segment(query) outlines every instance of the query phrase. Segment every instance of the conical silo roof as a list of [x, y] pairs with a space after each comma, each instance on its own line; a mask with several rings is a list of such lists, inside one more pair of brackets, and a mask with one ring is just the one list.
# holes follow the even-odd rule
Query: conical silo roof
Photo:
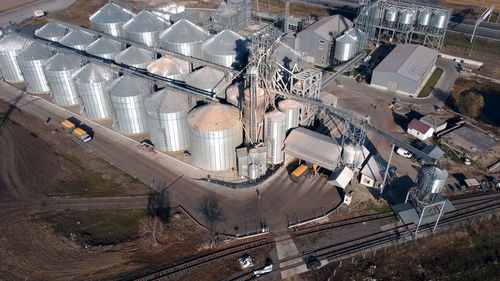
[[75, 82], [84, 84], [85, 83], [96, 83], [104, 81], [109, 81], [113, 79], [114, 74], [112, 70], [107, 67], [102, 66], [94, 63], [89, 63], [83, 67], [77, 72], [73, 75]]
[[22, 50], [23, 48], [27, 46], [29, 41], [25, 38], [14, 34], [8, 34], [1, 38], [0, 41], [0, 52], [13, 52]]
[[86, 45], [90, 44], [96, 40], [95, 36], [92, 34], [79, 29], [75, 29], [63, 37], [59, 43], [65, 46], [71, 47], [74, 46], [82, 45]]
[[49, 22], [39, 29], [35, 31], [35, 35], [38, 37], [54, 41], [58, 41], [67, 34], [70, 30], [67, 28], [59, 24], [57, 24], [53, 22]]
[[124, 23], [134, 17], [134, 13], [113, 3], [108, 2], [108, 3], [96, 12], [89, 17], [89, 20], [96, 23], [111, 23], [122, 22]]
[[193, 72], [189, 74], [185, 82], [190, 86], [208, 91], [213, 91], [217, 92], [217, 90], [224, 86], [228, 82], [225, 78], [225, 73], [214, 68], [210, 67], [204, 67], [200, 69]]
[[120, 77], [113, 81], [109, 88], [109, 92], [110, 92], [112, 96], [119, 97], [131, 97], [149, 93], [150, 89], [149, 83], [144, 79], [138, 77], [134, 77], [127, 75], [125, 75]]
[[234, 128], [239, 128], [243, 125], [239, 119], [239, 112], [237, 108], [233, 106], [222, 104], [210, 104], [197, 107], [190, 112], [188, 116], [188, 124], [194, 129], [201, 131], [223, 131]]
[[188, 62], [186, 61], [170, 57], [163, 57], [150, 63], [147, 67], [148, 72], [159, 75], [165, 77], [171, 78], [172, 77], [177, 77], [180, 75], [188, 75], [190, 67]]
[[103, 54], [113, 53], [117, 53], [122, 51], [125, 45], [121, 43], [107, 38], [102, 37], [97, 40], [88, 46], [85, 51], [90, 54], [96, 55]]
[[153, 52], [135, 46], [131, 46], [119, 54], [114, 58], [115, 62], [133, 66], [146, 68], [145, 67], [153, 61], [153, 56], [154, 56]]
[[72, 55], [61, 53], [57, 54], [51, 58], [45, 63], [44, 68], [49, 71], [58, 71], [71, 70], [80, 68], [82, 64], [82, 60]]
[[203, 52], [214, 55], [236, 55], [242, 52], [246, 52], [246, 38], [240, 35], [233, 31], [229, 30], [224, 30], [208, 40], [202, 44], [202, 48]]
[[187, 111], [189, 108], [188, 98], [186, 94], [173, 90], [167, 90], [166, 89], [156, 92], [147, 99], [145, 103], [145, 108], [151, 115], [155, 115], [159, 113], [172, 113], [176, 112]]
[[142, 11], [123, 25], [124, 31], [132, 33], [152, 32], [157, 31], [163, 31], [167, 27], [167, 23], [159, 18], [159, 17], [147, 11]]
[[46, 59], [51, 57], [53, 53], [53, 50], [46, 46], [35, 42], [33, 42], [27, 47], [19, 54], [18, 59], [19, 61], [19, 59], [27, 61], [34, 61]]
[[160, 40], [170, 43], [183, 43], [198, 42], [206, 40], [208, 37], [208, 32], [202, 28], [185, 19], [183, 19], [178, 21], [166, 30], [160, 34]]

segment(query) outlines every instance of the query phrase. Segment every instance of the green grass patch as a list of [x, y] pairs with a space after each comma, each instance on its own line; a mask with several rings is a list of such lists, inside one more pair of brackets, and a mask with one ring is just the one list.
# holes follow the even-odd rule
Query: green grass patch
[[80, 243], [85, 243], [91, 245], [113, 245], [133, 240], [137, 235], [139, 221], [147, 215], [147, 210], [143, 209], [135, 209], [131, 210], [88, 210], [82, 211], [78, 210], [66, 211], [45, 216], [40, 219], [53, 225], [54, 232]]
[[0, 119], [6, 119], [7, 117], [6, 113], [0, 112]]
[[386, 203], [380, 206], [377, 205], [370, 201], [368, 201], [365, 207], [365, 209], [371, 213], [380, 213], [391, 212], [392, 210], [388, 204]]
[[78, 167], [82, 169], [84, 169], [81, 165], [81, 160], [77, 157], [72, 155], [66, 154], [60, 154], [61, 157], [65, 160]]
[[427, 97], [430, 95], [433, 89], [441, 77], [443, 73], [443, 69], [439, 68], [436, 68], [418, 95], [418, 97], [422, 98]]
[[[474, 40], [474, 44], [473, 51], [476, 51], [500, 55], [500, 42], [479, 38], [475, 37]], [[470, 42], [470, 37], [459, 34], [448, 32], [445, 37], [444, 44], [446, 46], [453, 46], [460, 47], [466, 49], [470, 49], [472, 45]]]
[[63, 196], [86, 197], [101, 197], [118, 196], [122, 194], [123, 189], [120, 185], [107, 180], [103, 178], [102, 174], [98, 172], [87, 174], [74, 179], [68, 180], [63, 180], [49, 191], [49, 196]]

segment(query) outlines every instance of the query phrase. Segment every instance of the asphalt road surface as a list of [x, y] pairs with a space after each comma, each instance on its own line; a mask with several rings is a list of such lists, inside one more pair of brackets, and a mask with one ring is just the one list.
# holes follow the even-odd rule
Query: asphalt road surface
[[28, 4], [0, 13], [0, 27], [6, 27], [10, 23], [17, 23], [29, 18], [32, 17], [35, 10], [42, 10], [50, 13], [64, 9], [68, 7], [73, 4], [77, 0], [44, 0]]

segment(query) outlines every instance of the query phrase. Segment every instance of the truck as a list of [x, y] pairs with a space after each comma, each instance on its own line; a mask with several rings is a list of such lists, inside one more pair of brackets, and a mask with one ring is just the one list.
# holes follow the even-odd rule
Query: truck
[[90, 141], [92, 138], [88, 132], [80, 126], [78, 126], [73, 122], [68, 119], [65, 119], [60, 123], [66, 130], [70, 132], [76, 136], [85, 143]]
[[297, 183], [299, 182], [312, 171], [310, 169], [307, 165], [303, 164], [301, 164], [292, 172], [290, 176], [292, 181]]
[[34, 17], [36, 18], [43, 17], [45, 15], [45, 11], [38, 9], [40, 10], [34, 10]]

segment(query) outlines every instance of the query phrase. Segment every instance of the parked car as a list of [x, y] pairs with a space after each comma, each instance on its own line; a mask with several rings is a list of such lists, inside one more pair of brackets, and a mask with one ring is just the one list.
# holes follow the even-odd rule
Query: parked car
[[402, 148], [398, 148], [396, 151], [396, 153], [406, 158], [412, 158], [412, 154], [407, 150]]

